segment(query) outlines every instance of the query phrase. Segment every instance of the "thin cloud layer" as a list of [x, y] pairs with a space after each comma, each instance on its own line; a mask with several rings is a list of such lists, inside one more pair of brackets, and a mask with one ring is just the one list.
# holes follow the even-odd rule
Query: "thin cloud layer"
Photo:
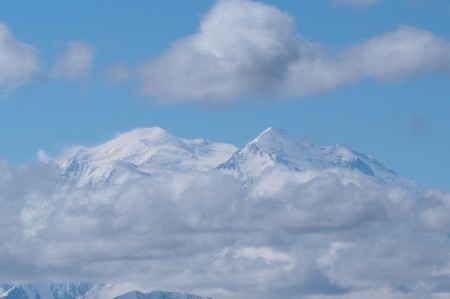
[[124, 63], [117, 63], [117, 64], [110, 66], [103, 71], [103, 77], [106, 77], [105, 78], [113, 83], [120, 83], [124, 82], [130, 78], [132, 74], [131, 73], [130, 67], [128, 66]]
[[385, 0], [335, 0], [335, 2], [340, 4], [347, 5], [355, 6], [360, 7], [364, 7], [376, 4], [381, 2]]
[[418, 28], [404, 26], [349, 47], [332, 53], [324, 46], [304, 39], [297, 32], [292, 17], [272, 6], [257, 2], [244, 0], [220, 0], [201, 21], [199, 32], [176, 42], [164, 53], [159, 57], [152, 59], [141, 68], [140, 75], [142, 82], [141, 91], [162, 103], [174, 103], [188, 101], [211, 103], [227, 103], [246, 97], [258, 96], [268, 98], [292, 98], [329, 92], [341, 86], [367, 78], [382, 80], [399, 80], [414, 76], [430, 73], [447, 73], [450, 69], [450, 41]]
[[352, 170], [307, 171], [299, 174], [283, 168], [273, 168], [245, 187], [233, 177], [214, 171], [203, 173], [193, 171], [162, 174], [135, 179], [120, 187], [107, 184], [81, 188], [61, 179], [57, 168], [48, 163], [16, 167], [2, 161], [0, 165], [0, 200], [2, 211], [0, 226], [0, 279], [11, 281], [77, 281], [81, 280], [108, 281], [144, 290], [159, 289], [186, 291], [222, 299], [243, 298], [255, 299], [286, 298], [383, 298], [439, 298], [439, 294], [449, 294], [450, 243], [447, 236], [450, 226], [447, 215], [450, 210], [450, 195], [437, 191], [427, 191], [419, 195], [403, 189], [379, 184], [369, 177]]
[[6, 24], [0, 22], [0, 90], [10, 90], [30, 80], [39, 68], [39, 64], [36, 52], [36, 50], [31, 46], [13, 37]]
[[86, 76], [91, 68], [95, 52], [93, 47], [91, 45], [81, 42], [76, 41], [72, 41], [67, 43], [67, 47], [65, 52], [59, 57], [53, 66], [50, 71], [50, 78], [54, 79], [58, 79], [62, 78], [66, 79], [70, 81], [74, 81], [83, 77]]

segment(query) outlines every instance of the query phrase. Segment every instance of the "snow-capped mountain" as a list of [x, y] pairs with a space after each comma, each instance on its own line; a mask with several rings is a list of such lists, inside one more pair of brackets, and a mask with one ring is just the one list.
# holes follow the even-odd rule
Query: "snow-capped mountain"
[[347, 147], [342, 145], [326, 146], [319, 146], [304, 142], [290, 136], [282, 130], [271, 128], [266, 129], [258, 136], [240, 149], [233, 145], [213, 142], [203, 139], [188, 140], [176, 137], [157, 127], [136, 129], [121, 135], [101, 145], [89, 148], [85, 147], [77, 147], [72, 149], [69, 155], [59, 163], [64, 176], [75, 180], [79, 186], [95, 184], [101, 182], [121, 184], [130, 179], [162, 172], [194, 170], [199, 171], [205, 171], [217, 169], [240, 178], [244, 182], [249, 182], [259, 177], [267, 170], [274, 167], [284, 167], [293, 171], [300, 172], [308, 170], [324, 171], [328, 169], [339, 168], [352, 169], [369, 176], [384, 184], [405, 186], [409, 189], [414, 189], [415, 184], [399, 176], [393, 171], [387, 168], [373, 158], [364, 154], [353, 151]]
[[409, 185], [413, 183], [398, 176], [394, 171], [387, 168], [373, 158], [364, 154], [353, 151], [347, 147], [342, 145], [326, 146], [319, 146], [301, 141], [288, 135], [284, 131], [272, 128], [268, 128], [258, 136], [236, 152], [224, 163], [219, 165], [219, 169], [239, 177], [245, 181], [254, 179], [258, 177], [265, 171], [273, 167], [280, 166], [285, 167], [293, 171], [299, 171], [314, 170], [321, 171], [334, 168], [342, 168], [356, 170], [366, 175], [370, 176], [383, 183], [392, 184]]
[[148, 293], [142, 293], [138, 291], [133, 291], [117, 297], [113, 299], [212, 299], [208, 297], [202, 297], [194, 295], [172, 292], [168, 292], [156, 291]]
[[58, 284], [44, 283], [38, 284], [29, 284], [10, 286], [9, 289], [3, 289], [3, 294], [0, 294], [0, 299], [74, 299], [87, 298], [96, 287], [91, 283], [60, 283]]
[[[0, 299], [104, 299], [105, 295], [102, 290], [105, 286], [106, 288], [111, 287], [107, 284], [79, 283], [60, 283], [56, 284], [48, 283], [42, 283], [38, 284], [27, 284], [12, 286], [11, 284], [7, 290], [3, 289], [4, 293], [0, 293]], [[156, 291], [148, 293], [142, 293], [138, 291], [132, 291], [114, 298], [115, 299], [212, 299], [208, 297], [202, 297], [193, 295], [174, 292], [170, 292]]]
[[187, 140], [175, 137], [159, 127], [153, 128], [142, 128], [133, 130], [123, 134], [101, 145], [89, 148], [83, 147], [76, 147], [71, 150], [69, 156], [59, 162], [64, 175], [77, 180], [78, 185], [94, 184], [98, 182], [109, 182], [120, 183], [132, 178], [163, 171], [195, 170], [204, 171], [213, 168], [226, 161], [237, 149], [234, 145], [217, 143], [202, 139]]

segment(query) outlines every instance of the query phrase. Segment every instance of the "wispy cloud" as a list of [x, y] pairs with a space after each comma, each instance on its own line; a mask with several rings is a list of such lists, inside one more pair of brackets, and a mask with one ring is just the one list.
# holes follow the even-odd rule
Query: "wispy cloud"
[[428, 127], [426, 121], [414, 111], [409, 111], [408, 120], [409, 128], [412, 134], [417, 137], [421, 137], [422, 138], [427, 136], [429, 132], [428, 131]]
[[57, 79], [64, 78], [70, 81], [74, 81], [83, 77], [86, 76], [91, 68], [95, 52], [93, 46], [82, 42], [72, 41], [67, 43], [65, 52], [59, 57], [53, 66], [50, 71], [50, 79]]
[[103, 71], [103, 75], [105, 78], [113, 83], [121, 83], [131, 78], [132, 72], [129, 66], [124, 63], [117, 63], [117, 64], [110, 66]]
[[29, 81], [39, 68], [39, 64], [37, 54], [34, 47], [19, 40], [13, 37], [6, 24], [0, 22], [0, 90], [10, 90], [19, 85]]
[[27, 165], [18, 167], [2, 162], [0, 166], [0, 202], [2, 209], [0, 238], [7, 241], [0, 244], [0, 280], [41, 280], [57, 278], [61, 280], [93, 280], [129, 282], [134, 286], [181, 290], [227, 299], [232, 298], [267, 299], [280, 298], [372, 298], [412, 298], [424, 295], [431, 296], [448, 289], [449, 243], [447, 236], [450, 226], [447, 215], [450, 210], [449, 194], [429, 190], [419, 196], [397, 187], [382, 185], [362, 174], [349, 170], [295, 173], [283, 168], [273, 168], [245, 188], [234, 178], [218, 172], [189, 172], [160, 174], [132, 180], [120, 187], [108, 184], [79, 188], [61, 180], [58, 169], [50, 164]]
[[294, 98], [315, 94], [329, 92], [341, 86], [367, 78], [373, 78], [379, 80], [399, 80], [429, 73], [449, 72], [450, 68], [450, 41], [439, 37], [428, 31], [408, 26], [403, 26], [370, 39], [337, 51], [329, 51], [325, 45], [315, 44], [303, 38], [297, 33], [293, 18], [272, 6], [252, 1], [240, 0], [218, 1], [201, 22], [199, 32], [176, 42], [162, 55], [152, 59], [142, 66], [140, 74], [142, 92], [162, 103], [174, 103], [188, 101], [194, 101], [208, 103], [229, 103], [245, 97], [258, 96], [266, 98]]
[[364, 7], [376, 4], [381, 2], [385, 0], [335, 0], [333, 1], [339, 4], [355, 6], [360, 7]]

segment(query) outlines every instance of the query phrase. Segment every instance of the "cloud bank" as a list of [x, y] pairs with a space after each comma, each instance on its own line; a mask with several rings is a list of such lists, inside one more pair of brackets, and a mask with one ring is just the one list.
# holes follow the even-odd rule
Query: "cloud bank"
[[439, 298], [450, 295], [449, 268], [450, 195], [430, 190], [418, 195], [397, 187], [381, 185], [370, 178], [352, 170], [310, 171], [295, 173], [283, 168], [272, 168], [251, 184], [245, 187], [233, 177], [215, 171], [204, 173], [192, 171], [171, 173], [143, 177], [130, 181], [121, 187], [107, 184], [81, 188], [61, 179], [58, 168], [51, 164], [16, 166], [0, 162], [0, 203], [2, 216], [0, 220], [0, 279], [6, 281], [68, 281], [91, 280], [110, 281], [144, 290], [160, 289], [185, 291], [223, 299], [240, 298], [257, 299], [286, 298], [416, 298]]
[[10, 90], [30, 80], [39, 68], [39, 64], [36, 51], [32, 46], [14, 38], [6, 25], [2, 22], [0, 22], [0, 90]]
[[385, 81], [402, 79], [430, 73], [448, 73], [450, 69], [450, 41], [418, 28], [403, 26], [370, 39], [337, 51], [329, 51], [326, 46], [306, 40], [298, 34], [292, 17], [273, 6], [247, 0], [220, 0], [203, 18], [198, 32], [176, 42], [162, 55], [152, 59], [140, 68], [141, 91], [162, 103], [174, 103], [188, 101], [211, 103], [228, 103], [246, 97], [283, 98], [293, 98], [329, 92], [339, 87], [367, 78]]

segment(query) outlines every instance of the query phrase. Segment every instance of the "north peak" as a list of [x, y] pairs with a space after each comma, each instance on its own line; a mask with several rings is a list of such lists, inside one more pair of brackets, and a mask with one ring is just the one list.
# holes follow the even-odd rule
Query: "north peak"
[[149, 140], [170, 139], [175, 137], [165, 130], [159, 127], [151, 127], [149, 128], [139, 128], [120, 134], [115, 138], [118, 139], [126, 139], [131, 141], [132, 140], [140, 140], [145, 139]]
[[284, 131], [283, 130], [271, 127], [268, 127], [252, 141], [257, 143], [263, 141], [278, 141], [288, 139], [292, 139], [292, 137]]

